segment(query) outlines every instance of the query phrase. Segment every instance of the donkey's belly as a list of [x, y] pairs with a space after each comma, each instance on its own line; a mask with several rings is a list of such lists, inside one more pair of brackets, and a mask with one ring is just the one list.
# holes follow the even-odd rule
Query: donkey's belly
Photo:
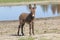
[[31, 18], [27, 18], [25, 21], [28, 23], [29, 23], [35, 18], [33, 17], [29, 17]]
[[27, 22], [31, 22], [31, 19], [26, 19], [28, 20], [24, 20]]

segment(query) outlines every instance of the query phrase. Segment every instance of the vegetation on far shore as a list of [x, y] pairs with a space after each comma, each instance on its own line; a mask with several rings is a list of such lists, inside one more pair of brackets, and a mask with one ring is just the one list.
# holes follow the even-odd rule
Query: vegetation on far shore
[[26, 2], [37, 1], [46, 1], [44, 0], [0, 0], [0, 3], [4, 3], [11, 2]]

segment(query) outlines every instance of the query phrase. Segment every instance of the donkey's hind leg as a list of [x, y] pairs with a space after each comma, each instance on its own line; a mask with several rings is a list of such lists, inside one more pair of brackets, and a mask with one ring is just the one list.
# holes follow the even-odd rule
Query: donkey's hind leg
[[17, 35], [19, 36], [20, 27], [21, 27], [19, 24], [18, 29]]
[[21, 25], [21, 32], [22, 36], [24, 36], [23, 29], [25, 23]]

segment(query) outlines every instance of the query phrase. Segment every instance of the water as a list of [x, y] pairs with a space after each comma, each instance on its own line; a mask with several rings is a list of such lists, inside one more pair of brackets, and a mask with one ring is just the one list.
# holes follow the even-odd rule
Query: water
[[[29, 10], [27, 6], [25, 5], [21, 6], [10, 6], [0, 7], [0, 21], [3, 20], [18, 20], [19, 16], [22, 12], [29, 13]], [[51, 8], [51, 5], [49, 5], [48, 10], [47, 12], [43, 12], [42, 8], [39, 4], [38, 6], [37, 4], [36, 13], [35, 17], [38, 18], [42, 18], [49, 17], [58, 16], [57, 12], [53, 15]]]

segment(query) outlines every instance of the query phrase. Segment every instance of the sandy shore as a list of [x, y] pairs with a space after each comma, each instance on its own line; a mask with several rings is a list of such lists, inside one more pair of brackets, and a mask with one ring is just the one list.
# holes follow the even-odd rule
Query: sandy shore
[[[35, 20], [34, 29], [35, 27], [35, 35], [33, 36], [32, 34], [32, 37], [36, 40], [45, 40], [43, 39], [50, 40], [60, 40], [60, 16], [59, 18], [55, 18], [47, 19], [41, 19]], [[17, 36], [17, 31], [18, 25], [18, 21], [0, 21], [0, 40], [17, 40], [21, 38], [25, 38], [30, 36], [28, 35], [29, 33], [29, 27], [28, 26], [30, 25], [26, 24], [25, 23], [24, 30], [25, 36]]]

